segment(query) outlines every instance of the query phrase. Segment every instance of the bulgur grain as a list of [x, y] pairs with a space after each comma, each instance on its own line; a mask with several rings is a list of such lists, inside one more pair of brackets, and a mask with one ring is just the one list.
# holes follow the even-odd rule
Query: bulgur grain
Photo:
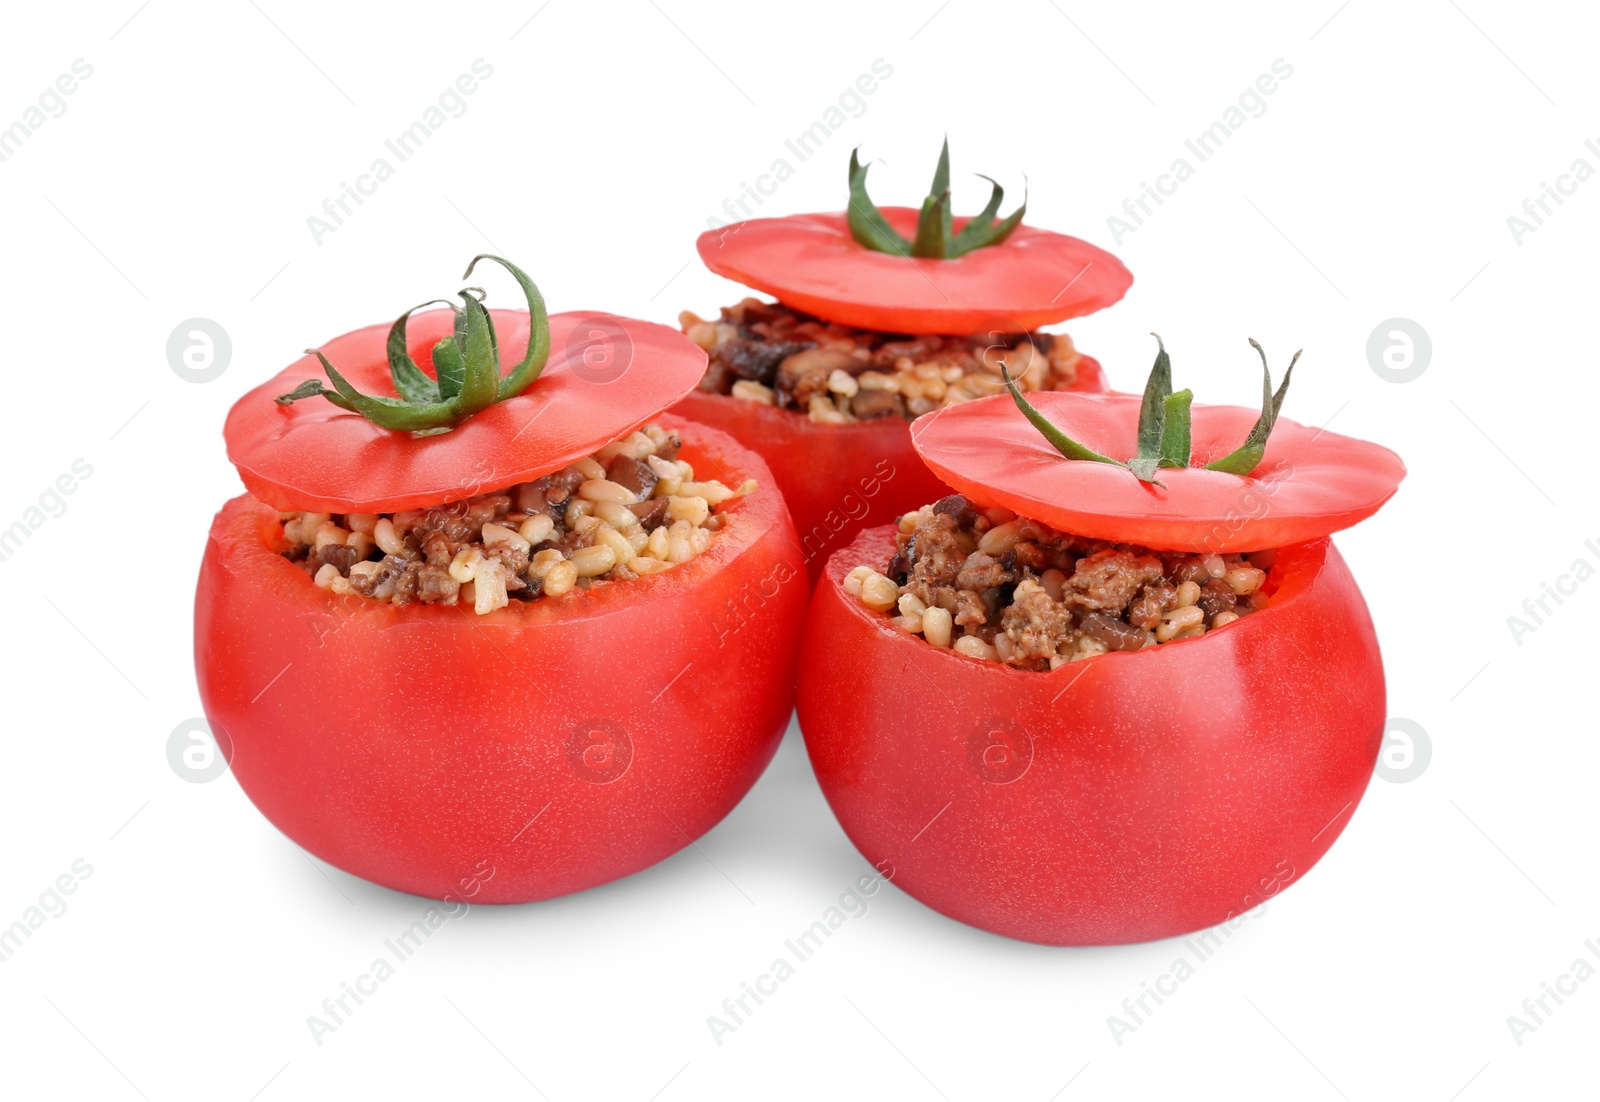
[[865, 578], [874, 572], [870, 566], [861, 565], [854, 568], [847, 575], [844, 581], [843, 586], [846, 592], [853, 596], [860, 596]]
[[547, 596], [554, 597], [561, 596], [573, 588], [579, 577], [576, 566], [570, 561], [564, 561], [553, 565], [543, 579], [543, 591]]
[[951, 612], [941, 607], [929, 607], [921, 614], [922, 632], [927, 642], [940, 647], [950, 647], [952, 642], [953, 622]]
[[863, 578], [861, 589], [861, 601], [876, 611], [886, 611], [897, 604], [900, 595], [898, 587], [888, 578], [875, 572]]
[[481, 615], [510, 604], [663, 572], [708, 550], [726, 518], [717, 508], [758, 488], [747, 479], [736, 490], [716, 480], [697, 480], [693, 467], [677, 455], [682, 442], [678, 434], [650, 424], [551, 475], [501, 491], [427, 509], [406, 510], [390, 515], [281, 512], [285, 556], [301, 565], [320, 588], [392, 603], [468, 603]]
[[1245, 596], [1254, 593], [1261, 583], [1265, 576], [1263, 571], [1250, 565], [1236, 567], [1225, 572], [1223, 578], [1236, 595]]
[[682, 331], [710, 354], [700, 389], [804, 413], [819, 423], [843, 424], [886, 417], [911, 418], [941, 407], [1004, 391], [999, 372], [1002, 360], [1024, 390], [1061, 389], [1076, 381], [1080, 357], [1067, 335], [1036, 333], [1006, 335], [1000, 348], [991, 332], [960, 336], [904, 336], [829, 323], [779, 304], [748, 298], [722, 310], [720, 322], [712, 323], [687, 310], [678, 317]]
[[969, 657], [992, 660], [996, 660], [998, 656], [994, 648], [980, 637], [975, 635], [964, 635], [952, 644], [957, 652]]
[[844, 578], [843, 589], [895, 626], [965, 655], [1032, 670], [1055, 669], [1068, 662], [1204, 636], [1268, 605], [1270, 557], [1168, 552], [1065, 534], [1001, 508], [980, 511], [959, 494], [900, 517], [896, 527], [896, 552], [883, 573], [870, 564], [856, 565]]

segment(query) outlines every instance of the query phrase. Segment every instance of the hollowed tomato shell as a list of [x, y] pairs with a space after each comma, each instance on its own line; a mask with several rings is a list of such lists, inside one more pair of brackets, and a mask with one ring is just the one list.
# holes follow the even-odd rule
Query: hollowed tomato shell
[[[762, 456], [773, 471], [793, 517], [812, 582], [820, 577], [828, 556], [863, 529], [895, 521], [904, 513], [934, 502], [952, 491], [918, 456], [912, 444], [910, 423], [894, 417], [841, 425], [814, 422], [804, 414], [730, 396], [693, 391], [674, 407], [673, 413], [725, 430]], [[1102, 393], [1108, 388], [1100, 364], [1086, 355], [1080, 359], [1073, 391]]]
[[[903, 257], [869, 249], [854, 241], [843, 211], [750, 220], [707, 231], [698, 238], [697, 248], [705, 264], [717, 274], [771, 294], [789, 306], [841, 324], [894, 333], [963, 335], [995, 329], [1025, 331], [1097, 311], [1120, 300], [1132, 283], [1132, 275], [1115, 256], [1080, 239], [1022, 224], [999, 245], [980, 248], [953, 259]], [[919, 211], [902, 207], [880, 208], [887, 221], [910, 240], [914, 235]], [[952, 224], [957, 233], [970, 219], [958, 216]]]
[[706, 833], [742, 798], [771, 759], [789, 717], [806, 579], [787, 512], [761, 459], [714, 430], [687, 425], [683, 458], [762, 483], [756, 494], [729, 504], [726, 523], [706, 552], [666, 573], [476, 615], [470, 608], [391, 604], [329, 594], [275, 550], [279, 531], [274, 511], [246, 496], [227, 503], [215, 520], [202, 564], [196, 601], [195, 656], [203, 708], [221, 742], [232, 742], [232, 770], [247, 795], [273, 824], [311, 853], [355, 875], [395, 889], [435, 898], [504, 904], [543, 899], [614, 880], [652, 865]]
[[1047, 944], [1088, 945], [1147, 941], [1210, 927], [1249, 910], [1305, 875], [1347, 825], [1372, 775], [1385, 723], [1385, 686], [1377, 643], [1365, 602], [1332, 542], [1319, 540], [1279, 550], [1272, 606], [1200, 638], [1070, 663], [1048, 673], [1020, 671], [932, 646], [872, 613], [841, 589], [845, 573], [862, 562], [882, 568], [894, 549], [892, 533], [879, 528], [834, 556], [813, 598], [800, 668], [799, 719], [816, 776], [841, 826], [864, 856], [910, 894], [951, 918], [1007, 936]]

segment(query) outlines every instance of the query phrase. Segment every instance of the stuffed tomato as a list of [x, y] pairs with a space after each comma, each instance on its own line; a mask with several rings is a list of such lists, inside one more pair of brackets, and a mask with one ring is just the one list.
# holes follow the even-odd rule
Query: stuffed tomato
[[1364, 600], [1327, 534], [1372, 514], [1396, 489], [1404, 468], [1388, 450], [1276, 418], [1284, 390], [1265, 392], [1263, 410], [1192, 406], [1187, 390], [1173, 395], [1164, 352], [1144, 396], [1004, 395], [926, 417], [913, 426], [920, 455], [955, 490], [835, 553], [812, 601], [800, 671], [799, 718], [816, 775], [839, 821], [860, 851], [907, 891], [940, 912], [984, 929], [1035, 942], [1086, 945], [1152, 940], [1211, 926], [1253, 908], [1306, 874], [1348, 823], [1373, 771], [1385, 721], [1385, 685], [1377, 641]]
[[[538, 900], [610, 881], [658, 862], [709, 830], [745, 795], [774, 753], [790, 708], [805, 576], [789, 515], [763, 461], [722, 432], [661, 414], [703, 371], [704, 353], [670, 329], [602, 314], [546, 314], [534, 285], [509, 264], [528, 296], [529, 312], [487, 311], [469, 291], [460, 306], [344, 335], [241, 399], [227, 419], [228, 450], [250, 492], [226, 504], [213, 525], [197, 588], [195, 654], [203, 704], [242, 788], [276, 827], [316, 856], [376, 883], [421, 895], [495, 903]], [[522, 361], [501, 377], [500, 357]]]
[[1121, 299], [1132, 279], [1116, 257], [1078, 239], [1020, 224], [1025, 207], [997, 221], [1004, 191], [996, 184], [987, 208], [971, 219], [951, 216], [947, 145], [923, 209], [877, 208], [866, 194], [866, 168], [852, 155], [848, 212], [756, 219], [708, 231], [698, 241], [699, 254], [712, 271], [776, 296], [776, 303], [748, 297], [707, 320], [685, 310], [679, 326], [709, 354], [708, 369], [696, 390], [677, 406], [685, 415], [727, 430], [768, 459], [793, 512], [813, 578], [831, 552], [864, 527], [890, 520], [941, 491], [939, 483], [915, 457], [908, 426], [916, 416], [1002, 391], [999, 366], [1004, 359], [1023, 390], [1105, 391], [1101, 366], [1077, 351], [1068, 335], [1043, 332], [1040, 327], [1100, 309]]

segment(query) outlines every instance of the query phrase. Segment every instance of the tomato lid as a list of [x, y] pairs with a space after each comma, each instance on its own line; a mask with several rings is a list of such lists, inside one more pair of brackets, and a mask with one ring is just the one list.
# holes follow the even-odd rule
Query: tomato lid
[[[277, 509], [340, 512], [386, 512], [435, 505], [510, 486], [556, 471], [643, 425], [694, 388], [706, 368], [706, 353], [672, 328], [604, 313], [579, 311], [548, 316], [549, 358], [527, 389], [494, 402], [432, 436], [383, 427], [330, 401], [274, 401], [312, 386], [324, 373], [316, 355], [307, 355], [242, 397], [229, 412], [224, 431], [228, 454], [249, 491]], [[320, 350], [350, 385], [370, 396], [392, 392], [388, 324], [361, 329], [336, 338]], [[416, 314], [404, 336], [405, 347], [432, 381], [439, 373], [426, 352], [459, 329], [455, 314], [446, 309]], [[544, 323], [542, 309], [535, 315], [521, 311], [489, 311], [502, 359], [522, 359], [536, 325]]]
[[949, 145], [944, 142], [928, 194], [919, 210], [902, 207], [878, 208], [867, 192], [867, 165], [852, 151], [849, 167], [849, 203], [847, 212], [751, 220], [703, 233], [696, 244], [703, 260], [714, 272], [772, 294], [788, 305], [834, 323], [893, 333], [963, 335], [996, 331], [1021, 332], [1098, 310], [1121, 299], [1133, 277], [1114, 256], [1079, 239], [1021, 225], [1027, 203], [999, 219], [1005, 189], [991, 178], [991, 198], [977, 216], [956, 218], [952, 210]]
[[[1100, 460], [1070, 458], [1030, 420], [1014, 397], [1000, 394], [937, 410], [912, 423], [913, 445], [939, 479], [983, 507], [1003, 507], [1072, 534], [1166, 550], [1222, 553], [1261, 550], [1328, 536], [1369, 516], [1393, 495], [1406, 471], [1398, 456], [1381, 446], [1276, 417], [1283, 391], [1273, 398], [1269, 383], [1263, 412], [1235, 406], [1189, 405], [1187, 391], [1174, 396], [1151, 386], [1146, 397], [1045, 391], [1028, 394], [1027, 404], [1072, 443]], [[1133, 455], [1147, 426], [1159, 437], [1161, 424], [1145, 424], [1151, 391], [1167, 403], [1168, 420], [1182, 420], [1186, 459], [1172, 466], [1153, 464], [1137, 475], [1138, 461], [1107, 458]], [[1213, 468], [1232, 465], [1260, 434], [1247, 474]]]
[[[1114, 255], [1077, 238], [1021, 224], [1003, 242], [948, 259], [896, 255], [867, 248], [854, 240], [843, 211], [749, 220], [702, 233], [696, 246], [711, 271], [772, 295], [788, 306], [840, 324], [895, 333], [965, 335], [1005, 325], [1028, 330], [1097, 311], [1122, 299], [1133, 276]], [[887, 223], [904, 235], [916, 231], [918, 210], [887, 206], [880, 210]], [[959, 233], [972, 219], [953, 218], [953, 228]]]

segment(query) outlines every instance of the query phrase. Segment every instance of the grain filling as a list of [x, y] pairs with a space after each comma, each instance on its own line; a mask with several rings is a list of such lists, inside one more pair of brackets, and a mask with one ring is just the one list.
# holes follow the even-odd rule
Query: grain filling
[[894, 556], [884, 570], [858, 565], [845, 577], [844, 589], [867, 606], [934, 645], [1019, 668], [1040, 671], [1112, 651], [1131, 651], [1199, 637], [1268, 606], [1273, 552], [1217, 554], [1162, 551], [1068, 534], [1000, 508], [982, 510], [958, 494], [900, 518]]
[[1002, 359], [1023, 390], [1064, 389], [1076, 380], [1080, 357], [1067, 335], [1046, 333], [909, 336], [855, 328], [828, 322], [783, 305], [750, 298], [722, 309], [719, 320], [707, 321], [686, 310], [679, 318], [684, 333], [708, 352], [709, 364], [699, 389], [807, 414], [813, 422], [841, 424], [891, 417], [912, 419], [939, 408], [1004, 391], [999, 369]]
[[752, 479], [735, 491], [717, 480], [699, 480], [689, 462], [678, 458], [681, 436], [652, 424], [550, 475], [504, 490], [433, 508], [387, 514], [282, 512], [284, 556], [302, 566], [321, 588], [395, 604], [470, 605], [481, 615], [518, 601], [530, 601], [667, 571], [705, 551], [725, 522], [720, 507], [756, 488]]

